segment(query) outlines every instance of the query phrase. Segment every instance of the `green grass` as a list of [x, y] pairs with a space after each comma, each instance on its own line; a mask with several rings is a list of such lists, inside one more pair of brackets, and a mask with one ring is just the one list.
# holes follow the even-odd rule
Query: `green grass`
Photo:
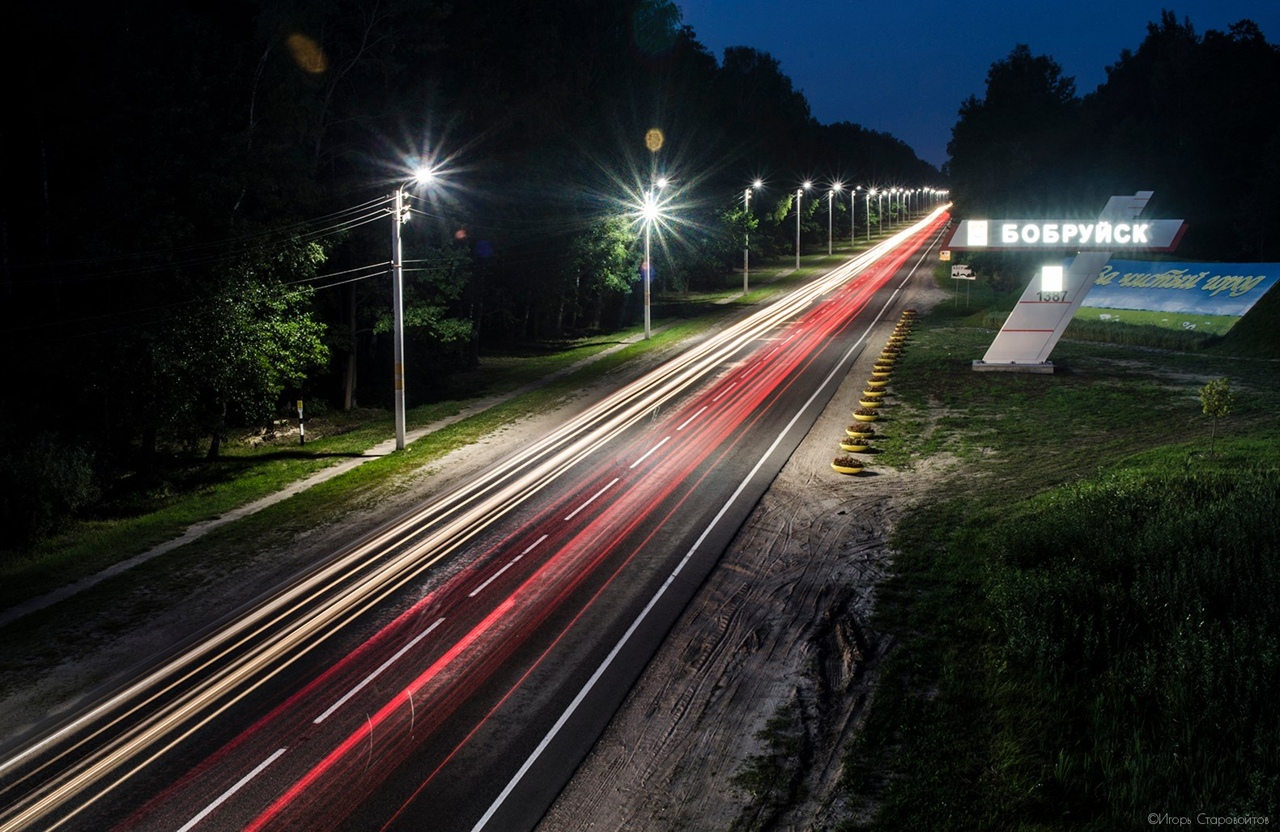
[[[1150, 811], [1193, 817], [1197, 811], [1276, 816], [1280, 778], [1280, 720], [1271, 704], [1280, 669], [1280, 465], [1275, 416], [1280, 403], [1273, 362], [1208, 353], [1163, 352], [1064, 340], [1052, 356], [1063, 372], [1050, 376], [973, 373], [968, 363], [982, 354], [994, 333], [980, 328], [998, 299], [993, 294], [970, 307], [943, 303], [919, 326], [898, 367], [882, 461], [908, 468], [925, 457], [947, 453], [963, 464], [939, 494], [898, 523], [894, 577], [880, 587], [875, 626], [899, 642], [885, 663], [866, 728], [846, 754], [845, 795], [852, 805], [876, 806], [872, 829], [1116, 829], [1146, 827]], [[1208, 453], [1209, 417], [1201, 413], [1198, 391], [1205, 378], [1229, 376], [1239, 397], [1233, 413], [1218, 424], [1215, 454]]]
[[1223, 335], [1234, 325], [1240, 321], [1240, 316], [1190, 314], [1141, 310], [1126, 310], [1081, 307], [1076, 313], [1074, 320], [1078, 322], [1097, 323], [1103, 326], [1149, 326], [1180, 331], [1204, 332], [1215, 335]]
[[764, 751], [750, 758], [731, 779], [731, 785], [745, 796], [745, 808], [730, 826], [730, 832], [748, 832], [772, 828], [780, 813], [803, 797], [803, 771], [811, 752], [806, 746], [796, 704], [792, 702], [782, 706], [756, 735], [756, 739], [764, 745]]

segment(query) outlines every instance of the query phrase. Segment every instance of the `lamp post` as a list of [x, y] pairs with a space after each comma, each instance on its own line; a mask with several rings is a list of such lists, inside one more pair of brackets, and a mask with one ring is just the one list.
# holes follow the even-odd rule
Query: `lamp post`
[[835, 194], [842, 190], [842, 184], [837, 182], [829, 189], [828, 196], [828, 256], [831, 256], [833, 252], [833, 203]]
[[412, 178], [402, 183], [393, 194], [394, 205], [392, 212], [393, 225], [392, 232], [393, 326], [393, 352], [395, 443], [396, 450], [404, 450], [406, 442], [406, 420], [403, 323], [403, 269], [401, 225], [409, 219], [409, 213], [405, 204], [405, 188], [411, 185], [428, 185], [435, 177], [435, 172], [430, 168], [424, 167], [418, 169]]
[[878, 225], [879, 225], [878, 232], [883, 236], [883, 213], [882, 200], [885, 192], [882, 189], [877, 195], [877, 203]]
[[869, 188], [866, 195], [865, 204], [866, 210], [865, 215], [867, 242], [869, 246], [871, 241], [870, 220], [870, 197], [877, 192], [875, 188]]
[[[746, 295], [749, 291], [749, 230], [744, 231], [744, 257], [743, 280], [743, 294]], [[758, 189], [762, 187], [762, 180], [756, 179], [751, 187], [744, 189], [744, 210], [747, 214], [747, 221], [749, 224], [750, 214], [749, 207], [753, 189]]]
[[651, 285], [652, 279], [651, 242], [651, 228], [659, 213], [656, 191], [662, 189], [667, 183], [666, 178], [661, 178], [645, 192], [642, 210], [642, 215], [644, 222], [645, 234], [644, 279], [644, 339], [648, 341], [651, 337]]
[[851, 188], [851, 246], [856, 244], [856, 197], [860, 186], [855, 186]]
[[801, 224], [801, 204], [803, 193], [811, 187], [811, 182], [805, 181], [802, 186], [796, 190], [796, 246], [795, 250], [796, 270], [800, 270], [800, 246]]

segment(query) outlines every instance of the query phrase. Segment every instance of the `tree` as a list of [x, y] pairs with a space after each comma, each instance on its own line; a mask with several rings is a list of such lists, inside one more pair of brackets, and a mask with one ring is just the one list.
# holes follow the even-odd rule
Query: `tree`
[[1007, 211], [1011, 215], [1030, 215], [1047, 210], [1046, 200], [1055, 199], [1055, 183], [1060, 183], [1068, 154], [1078, 105], [1073, 78], [1063, 76], [1061, 66], [1049, 56], [1033, 56], [1027, 46], [1019, 43], [1006, 59], [993, 63], [987, 75], [985, 99], [970, 96], [962, 105], [948, 147], [950, 158], [949, 174], [966, 211]]
[[1209, 382], [1201, 389], [1200, 394], [1203, 414], [1212, 417], [1211, 428], [1211, 454], [1214, 453], [1216, 438], [1216, 422], [1230, 413], [1235, 401], [1235, 394], [1231, 391], [1228, 379], [1224, 377]]
[[1125, 50], [1107, 72], [1107, 82], [1085, 100], [1078, 135], [1091, 177], [1126, 189], [1107, 193], [1127, 193], [1139, 187], [1156, 191], [1148, 214], [1186, 218], [1189, 232], [1178, 249], [1181, 256], [1266, 261], [1268, 245], [1275, 246], [1266, 231], [1275, 226], [1274, 192], [1280, 184], [1280, 170], [1273, 153], [1280, 145], [1280, 114], [1274, 104], [1280, 94], [1280, 49], [1266, 42], [1255, 24], [1247, 20], [1234, 23], [1227, 33], [1212, 30], [1199, 37], [1189, 20], [1179, 21], [1173, 13], [1165, 11], [1158, 22], [1149, 23], [1145, 38], [1135, 51]]
[[567, 312], [571, 328], [577, 328], [581, 314], [587, 314], [587, 327], [599, 329], [607, 297], [625, 295], [639, 278], [634, 253], [637, 236], [632, 223], [625, 217], [615, 216], [599, 220], [572, 239], [557, 330], [561, 332]]
[[[260, 424], [270, 419], [285, 389], [301, 386], [309, 371], [326, 363], [329, 350], [323, 339], [326, 326], [312, 317], [310, 309], [312, 290], [307, 287], [287, 287], [280, 280], [246, 271], [234, 275], [193, 310], [174, 319], [152, 346], [156, 396], [164, 426], [176, 437], [190, 442], [200, 437], [209, 437], [208, 458], [217, 459], [228, 425]], [[313, 246], [305, 247], [318, 257]]]

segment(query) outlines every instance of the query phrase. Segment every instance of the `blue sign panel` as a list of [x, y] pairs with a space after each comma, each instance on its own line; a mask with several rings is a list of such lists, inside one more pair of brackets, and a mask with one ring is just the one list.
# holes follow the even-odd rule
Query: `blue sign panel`
[[1280, 279], [1280, 263], [1183, 263], [1110, 260], [1082, 302], [1083, 307], [1108, 309], [1137, 310], [1203, 315], [1242, 316]]

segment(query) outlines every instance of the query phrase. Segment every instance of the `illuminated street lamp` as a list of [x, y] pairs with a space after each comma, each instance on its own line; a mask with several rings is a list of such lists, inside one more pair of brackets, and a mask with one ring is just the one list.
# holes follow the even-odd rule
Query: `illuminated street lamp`
[[435, 171], [429, 167], [419, 167], [413, 177], [400, 185], [393, 194], [394, 205], [392, 212], [393, 223], [392, 238], [393, 317], [394, 410], [396, 450], [404, 450], [406, 441], [405, 385], [403, 319], [403, 270], [402, 243], [400, 226], [409, 219], [409, 212], [405, 203], [405, 188], [411, 185], [426, 186], [436, 179]]
[[[744, 232], [744, 258], [743, 281], [743, 294], [746, 295], [749, 290], [749, 230]], [[763, 183], [761, 179], [756, 179], [751, 187], [744, 189], [744, 211], [748, 214], [747, 221], [749, 226], [750, 212], [749, 207], [753, 189], [760, 189]]]
[[883, 236], [883, 213], [882, 200], [885, 192], [882, 189], [877, 195], [877, 211], [878, 217], [879, 233]]
[[804, 191], [810, 189], [812, 183], [809, 181], [805, 181], [802, 187], [797, 189], [796, 194], [796, 246], [795, 250], [796, 266], [797, 271], [800, 267], [800, 245], [801, 223], [801, 213], [800, 211], [802, 198]]
[[833, 215], [833, 201], [836, 193], [842, 191], [842, 184], [838, 181], [829, 189], [828, 198], [828, 255], [831, 256], [833, 252], [833, 238], [832, 231], [833, 227], [832, 223]]

